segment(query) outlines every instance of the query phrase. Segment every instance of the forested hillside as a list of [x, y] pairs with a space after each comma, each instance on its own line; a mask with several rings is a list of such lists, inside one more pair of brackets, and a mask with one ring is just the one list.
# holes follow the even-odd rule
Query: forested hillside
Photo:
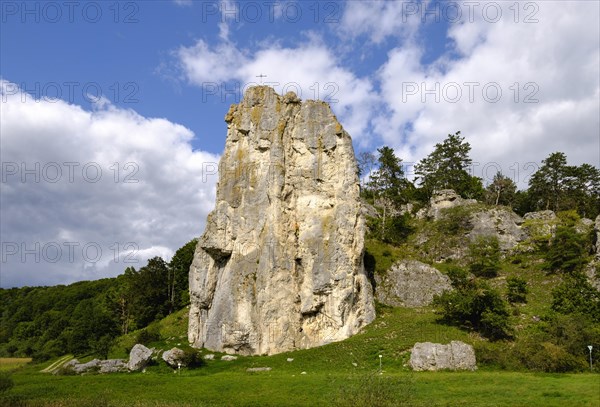
[[38, 361], [69, 353], [77, 355], [93, 354], [105, 357], [117, 336], [125, 334], [132, 330], [146, 327], [150, 323], [186, 306], [189, 302], [188, 285], [188, 273], [196, 243], [195, 238], [179, 249], [169, 263], [158, 257], [150, 259], [146, 265], [138, 270], [130, 267], [116, 278], [79, 282], [66, 286], [62, 285], [50, 287], [26, 287], [0, 290], [0, 357], [32, 357]]

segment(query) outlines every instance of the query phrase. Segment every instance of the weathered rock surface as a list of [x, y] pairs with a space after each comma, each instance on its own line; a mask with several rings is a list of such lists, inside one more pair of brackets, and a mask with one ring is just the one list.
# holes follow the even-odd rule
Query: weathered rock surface
[[237, 356], [229, 355], [225, 355], [221, 357], [222, 362], [223, 361], [232, 361], [237, 360]]
[[162, 355], [162, 359], [170, 366], [174, 368], [179, 367], [179, 363], [182, 366], [186, 366], [183, 360], [185, 353], [184, 351], [176, 347], [166, 351]]
[[541, 211], [533, 212], [526, 213], [523, 217], [524, 220], [536, 220], [549, 221], [554, 220], [558, 217], [556, 215], [553, 211], [549, 210], [545, 210]]
[[387, 272], [385, 276], [375, 275], [376, 285], [376, 298], [382, 303], [391, 306], [420, 307], [430, 305], [434, 296], [441, 293], [446, 290], [452, 290], [451, 282], [449, 278], [433, 267], [415, 260], [403, 260], [394, 264]]
[[72, 360], [64, 364], [62, 368], [71, 369], [77, 374], [92, 373], [112, 373], [128, 371], [127, 365], [124, 360], [118, 359], [112, 359], [104, 360], [94, 359], [91, 361], [85, 363], [81, 363], [76, 359], [72, 359]]
[[423, 208], [417, 212], [416, 217], [420, 219], [426, 218], [430, 218], [434, 220], [439, 220], [442, 215], [442, 210], [458, 206], [475, 204], [478, 202], [474, 199], [464, 199], [453, 190], [449, 189], [445, 190], [440, 190], [434, 193], [430, 200], [430, 203], [428, 207]]
[[598, 215], [595, 220], [596, 241], [596, 256], [600, 261], [600, 215]]
[[431, 343], [432, 342], [417, 343], [413, 346], [409, 363], [410, 367], [416, 371], [432, 371], [444, 369], [457, 370], [477, 370], [474, 348], [470, 345], [459, 341], [453, 341], [447, 345]]
[[509, 209], [501, 208], [495, 208], [473, 213], [471, 217], [471, 222], [472, 228], [469, 234], [469, 238], [473, 241], [478, 237], [483, 236], [497, 236], [501, 250], [510, 250], [519, 243], [527, 238], [527, 235], [522, 229], [520, 225], [523, 223], [523, 219]]
[[344, 339], [354, 334], [374, 319], [372, 290], [363, 267], [364, 220], [361, 214], [357, 168], [350, 136], [343, 129], [326, 103], [318, 101], [300, 102], [293, 92], [281, 97], [267, 86], [248, 88], [241, 103], [231, 107], [225, 118], [228, 128], [225, 150], [220, 162], [216, 207], [208, 216], [206, 229], [197, 246], [190, 272], [191, 304], [188, 337], [193, 346], [229, 353], [252, 354], [271, 354], [297, 349], [309, 348]]
[[153, 351], [145, 346], [141, 344], [137, 344], [131, 349], [129, 357], [128, 369], [132, 371], [137, 371], [142, 369], [147, 366], [151, 359]]

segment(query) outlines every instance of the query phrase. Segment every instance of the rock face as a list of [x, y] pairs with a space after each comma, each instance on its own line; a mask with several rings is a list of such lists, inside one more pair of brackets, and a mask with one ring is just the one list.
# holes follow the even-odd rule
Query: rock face
[[220, 162], [216, 207], [208, 216], [206, 229], [197, 246], [190, 272], [190, 290], [191, 302], [188, 337], [193, 346], [229, 353], [252, 354], [271, 354], [297, 349], [309, 348], [344, 339], [354, 334], [374, 319], [372, 290], [363, 267], [364, 220], [361, 214], [357, 168], [350, 136], [345, 132], [326, 103], [318, 101], [301, 101], [291, 92], [282, 97], [268, 87], [260, 86], [248, 89], [240, 105], [232, 105], [225, 118], [228, 128], [225, 150]]
[[440, 212], [444, 209], [458, 206], [475, 204], [478, 202], [474, 199], [464, 199], [457, 194], [454, 190], [448, 189], [446, 190], [442, 190], [436, 191], [434, 195], [431, 197], [429, 206], [418, 211], [416, 215], [419, 219], [427, 218], [431, 218], [434, 220], [440, 220], [442, 213]]
[[474, 350], [472, 346], [459, 341], [453, 341], [447, 345], [431, 343], [432, 342], [416, 343], [412, 349], [409, 364], [414, 371], [432, 371], [444, 369], [457, 370], [477, 370], [475, 354]]
[[523, 217], [524, 220], [532, 220], [551, 221], [557, 219], [556, 215], [553, 211], [549, 210], [544, 210], [542, 211], [532, 212], [526, 213]]
[[596, 256], [600, 261], [600, 215], [598, 215], [595, 220], [596, 243]]
[[131, 350], [128, 365], [129, 370], [133, 371], [137, 371], [143, 369], [150, 361], [152, 357], [152, 350], [141, 344], [136, 344]]
[[472, 229], [468, 235], [473, 242], [478, 236], [497, 236], [501, 250], [510, 250], [520, 242], [526, 239], [527, 235], [520, 226], [523, 222], [522, 218], [510, 210], [502, 208], [492, 209], [474, 213], [471, 218]]
[[388, 270], [385, 276], [376, 275], [376, 298], [382, 303], [391, 306], [420, 307], [429, 305], [432, 301], [434, 296], [441, 293], [446, 290], [452, 290], [450, 279], [436, 269], [424, 263], [412, 260], [404, 260], [396, 263]]

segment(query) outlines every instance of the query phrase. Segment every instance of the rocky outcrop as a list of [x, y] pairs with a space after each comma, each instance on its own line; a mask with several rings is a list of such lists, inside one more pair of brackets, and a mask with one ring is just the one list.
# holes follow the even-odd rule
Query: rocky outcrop
[[131, 349], [129, 357], [128, 369], [132, 371], [137, 371], [141, 370], [146, 367], [152, 358], [153, 351], [145, 346], [141, 344], [137, 344]]
[[73, 359], [63, 365], [61, 370], [71, 370], [76, 374], [93, 373], [111, 373], [124, 372], [128, 371], [127, 365], [124, 360], [118, 359], [112, 359], [104, 360], [94, 359], [85, 363], [80, 363], [77, 359]]
[[376, 275], [376, 296], [378, 301], [386, 305], [393, 306], [416, 307], [426, 306], [431, 304], [434, 296], [448, 290], [452, 290], [450, 279], [433, 267], [415, 260], [404, 260], [396, 263], [388, 270], [384, 276]]
[[557, 219], [556, 215], [553, 211], [549, 210], [542, 210], [544, 211], [530, 212], [526, 213], [523, 217], [524, 220], [531, 220], [552, 221]]
[[475, 241], [478, 237], [485, 236], [497, 236], [501, 250], [509, 250], [513, 248], [519, 243], [526, 239], [527, 235], [520, 226], [523, 222], [522, 218], [507, 208], [494, 208], [473, 213], [470, 221], [472, 228], [469, 234], [470, 241]]
[[429, 218], [434, 220], [438, 220], [442, 217], [444, 209], [460, 206], [476, 204], [478, 202], [474, 199], [464, 199], [453, 190], [447, 189], [436, 191], [430, 199], [429, 206], [421, 209], [417, 212], [416, 217], [420, 219]]
[[596, 243], [596, 256], [599, 261], [600, 261], [600, 215], [598, 215], [595, 220]]
[[173, 368], [177, 368], [181, 366], [185, 367], [186, 365], [183, 360], [185, 355], [184, 351], [176, 347], [166, 351], [162, 353], [162, 358], [169, 366]]
[[216, 208], [208, 216], [206, 230], [199, 240], [190, 271], [190, 290], [191, 302], [188, 337], [191, 345], [228, 353], [253, 354], [271, 354], [297, 349], [309, 348], [344, 339], [354, 334], [374, 319], [372, 291], [362, 264], [365, 225], [361, 210], [357, 169], [350, 136], [345, 132], [326, 103], [318, 101], [301, 101], [291, 92], [282, 97], [267, 86], [249, 87], [240, 105], [232, 105], [225, 118], [228, 128], [225, 150], [219, 165]]
[[416, 371], [433, 371], [445, 369], [454, 370], [477, 370], [474, 348], [470, 345], [459, 341], [453, 341], [447, 345], [431, 343], [432, 342], [416, 343], [411, 350], [411, 355], [409, 363], [410, 367]]

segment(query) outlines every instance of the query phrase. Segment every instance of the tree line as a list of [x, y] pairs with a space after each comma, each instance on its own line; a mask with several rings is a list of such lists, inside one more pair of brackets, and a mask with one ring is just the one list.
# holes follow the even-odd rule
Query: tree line
[[382, 237], [386, 236], [387, 223], [399, 221], [388, 216], [389, 213], [395, 213], [408, 203], [412, 203], [418, 206], [427, 204], [436, 190], [451, 189], [464, 198], [476, 199], [492, 205], [507, 205], [520, 215], [529, 212], [543, 210], [563, 211], [574, 210], [582, 217], [594, 219], [600, 212], [600, 169], [586, 163], [579, 166], [568, 165], [566, 155], [561, 152], [554, 152], [542, 161], [540, 166], [529, 180], [527, 189], [519, 190], [513, 180], [499, 171], [485, 188], [482, 179], [468, 173], [473, 161], [470, 156], [471, 146], [459, 132], [449, 134], [444, 141], [435, 145], [434, 151], [417, 163], [414, 167], [416, 177], [414, 181], [407, 180], [401, 158], [397, 157], [393, 149], [385, 145], [377, 150], [378, 155], [368, 152], [363, 152], [358, 155], [358, 164], [359, 176], [365, 181], [361, 183], [363, 197], [373, 202], [377, 201], [383, 212], [381, 230]]
[[0, 289], [0, 357], [32, 357], [38, 360], [43, 360], [69, 353], [77, 355], [94, 354], [105, 358], [115, 337], [146, 326], [189, 304], [188, 275], [197, 240], [193, 239], [177, 250], [169, 263], [160, 257], [150, 258], [146, 265], [137, 270], [130, 266], [119, 277], [48, 287], [27, 287], [7, 289]]

